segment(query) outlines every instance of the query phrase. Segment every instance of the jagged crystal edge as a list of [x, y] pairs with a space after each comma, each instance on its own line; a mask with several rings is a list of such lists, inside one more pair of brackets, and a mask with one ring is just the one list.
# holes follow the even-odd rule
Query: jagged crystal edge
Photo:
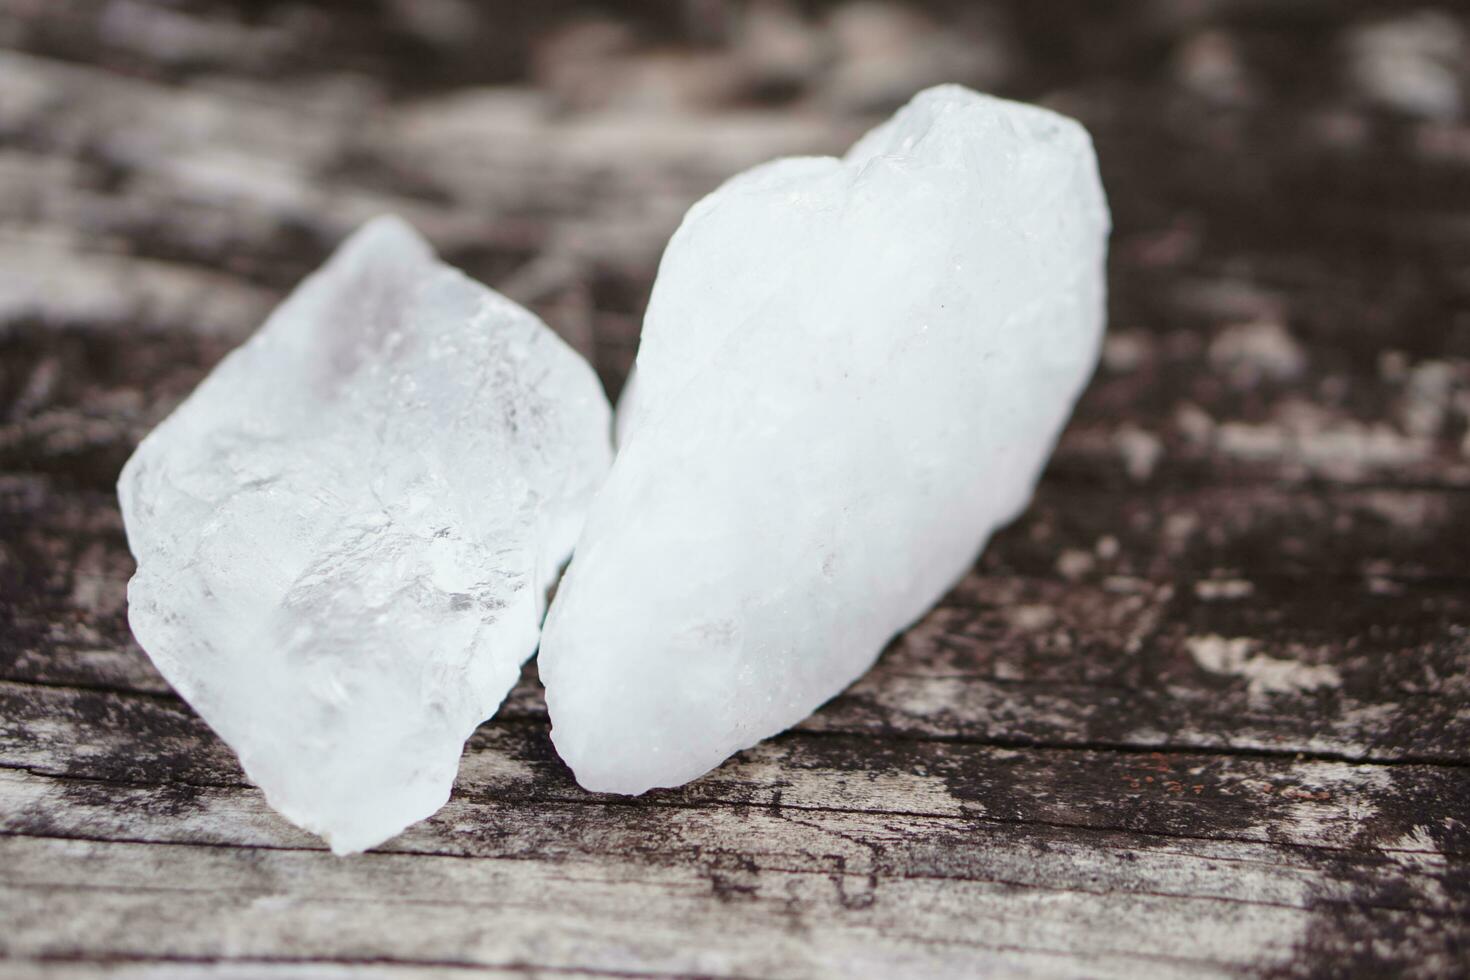
[[536, 646], [547, 587], [571, 551], [591, 499], [611, 460], [609, 408], [598, 381], [586, 362], [529, 312], [444, 264], [406, 223], [388, 216], [365, 225], [283, 303], [253, 337], [225, 358], [184, 402], [143, 440], [119, 477], [119, 499], [138, 570], [129, 587], [129, 619], [136, 637], [164, 676], [238, 754], [243, 768], [276, 809], [344, 854], [372, 847], [443, 806], [451, 791], [464, 741], [498, 707]]

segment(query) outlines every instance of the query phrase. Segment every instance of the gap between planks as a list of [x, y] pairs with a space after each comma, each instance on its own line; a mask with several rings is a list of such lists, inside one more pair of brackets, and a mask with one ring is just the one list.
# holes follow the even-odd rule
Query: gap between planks
[[[1028, 818], [1009, 818], [987, 814], [961, 814], [932, 811], [845, 807], [805, 803], [753, 802], [726, 799], [680, 800], [619, 797], [525, 796], [498, 799], [494, 794], [456, 789], [450, 800], [465, 804], [534, 809], [540, 807], [593, 808], [624, 808], [634, 810], [652, 810], [830, 814], [846, 816], [880, 818], [886, 817], [994, 828], [1042, 828], [1087, 836], [1099, 847], [1126, 852], [1137, 848], [1116, 845], [1104, 839], [1120, 835], [1159, 840], [1293, 849], [1309, 853], [1364, 855], [1426, 855], [1458, 863], [1470, 856], [1470, 852], [1393, 847], [1348, 846], [1306, 841], [1272, 841], [1226, 834], [1208, 835]], [[16, 772], [51, 781], [89, 783], [138, 789], [155, 789], [180, 784], [199, 789], [258, 794], [260, 790], [251, 784], [177, 780], [166, 783], [141, 783], [101, 777], [66, 775], [38, 768], [0, 763], [0, 771]], [[237, 842], [174, 841], [147, 839], [130, 840], [119, 838], [121, 842], [280, 851], [330, 853], [326, 847], [298, 847]], [[114, 838], [92, 838], [82, 835], [51, 835], [0, 830], [0, 837], [114, 842]], [[370, 853], [466, 858], [479, 857], [439, 851], [375, 848]]]
[[[1088, 739], [1074, 741], [1040, 740], [1001, 736], [922, 734], [904, 731], [880, 732], [848, 727], [804, 728], [799, 725], [775, 736], [822, 739], [845, 738], [884, 743], [939, 744], [1057, 752], [1105, 752], [1129, 755], [1193, 756], [1338, 763], [1347, 766], [1395, 767], [1416, 766], [1455, 769], [1470, 768], [1470, 758], [1425, 754], [1397, 754], [1386, 757], [1370, 753], [1356, 754], [1319, 749], [1303, 750], [1181, 742], [1130, 742]], [[86, 694], [91, 693], [123, 698], [136, 698], [182, 708], [194, 715], [193, 709], [176, 693], [111, 685], [48, 681], [0, 675], [0, 684]], [[479, 727], [546, 727], [548, 720], [545, 711], [492, 717]], [[1130, 691], [1126, 688], [1079, 684], [1069, 685], [1044, 682], [958, 677], [1007, 686], [1030, 686], [1047, 690], [1065, 686]], [[197, 783], [202, 786], [238, 788], [252, 784], [234, 783]], [[145, 783], [126, 783], [126, 785], [154, 785]], [[925, 675], [921, 679], [933, 679], [936, 675]], [[1417, 697], [1436, 696], [1422, 693]]]

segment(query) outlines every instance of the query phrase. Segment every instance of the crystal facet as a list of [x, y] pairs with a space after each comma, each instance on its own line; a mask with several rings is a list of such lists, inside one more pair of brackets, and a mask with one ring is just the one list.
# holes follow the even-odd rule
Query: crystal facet
[[620, 456], [597, 499], [545, 627], [540, 660], [558, 750], [588, 789], [632, 793], [693, 779], [735, 752], [796, 723], [866, 670], [889, 638], [919, 617], [968, 569], [991, 532], [1023, 509], [1074, 401], [1096, 363], [1103, 324], [1108, 214], [1089, 137], [1080, 124], [1054, 113], [947, 86], [926, 91], [840, 158], [781, 159], [734, 178], [691, 210], [665, 253], [645, 323], [635, 386], [622, 405]]
[[344, 854], [373, 846], [438, 809], [448, 797], [465, 739], [498, 707], [536, 645], [546, 588], [571, 551], [589, 502], [610, 463], [609, 408], [589, 365], [530, 313], [437, 260], [425, 242], [401, 220], [383, 217], [359, 231], [144, 440], [123, 471], [119, 491], [130, 546], [140, 565], [128, 591], [133, 632], [167, 679], [238, 753], [245, 770], [279, 811]]

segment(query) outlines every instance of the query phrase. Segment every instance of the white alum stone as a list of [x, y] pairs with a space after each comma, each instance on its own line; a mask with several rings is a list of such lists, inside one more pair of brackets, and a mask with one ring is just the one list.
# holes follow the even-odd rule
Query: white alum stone
[[135, 635], [166, 678], [239, 755], [245, 771], [283, 815], [345, 854], [371, 847], [437, 810], [448, 798], [466, 737], [497, 709], [537, 642], [547, 587], [570, 551], [610, 461], [609, 410], [599, 382], [586, 363], [529, 312], [440, 262], [420, 237], [402, 221], [383, 217], [355, 234], [141, 444], [122, 472], [119, 493], [130, 546], [140, 566], [129, 587], [129, 617]]
[[1056, 113], [948, 86], [929, 90], [857, 143], [844, 158], [781, 159], [738, 176], [692, 208], [665, 253], [645, 322], [634, 388], [621, 405], [621, 451], [591, 513], [544, 630], [540, 660], [558, 750], [588, 789], [629, 793], [690, 781], [735, 752], [795, 724], [869, 668], [888, 640], [924, 613], [970, 567], [992, 530], [1019, 514], [1098, 356], [1103, 325], [1108, 213], [1088, 133]]

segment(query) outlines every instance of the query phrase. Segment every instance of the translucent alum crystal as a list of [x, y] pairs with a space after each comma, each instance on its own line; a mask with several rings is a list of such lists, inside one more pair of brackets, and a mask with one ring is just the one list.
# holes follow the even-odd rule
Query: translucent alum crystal
[[924, 613], [971, 565], [991, 531], [1022, 511], [1075, 399], [1096, 364], [1104, 320], [1104, 268], [1109, 219], [1089, 136], [1079, 124], [1052, 112], [947, 86], [926, 91], [842, 158], [785, 158], [739, 175], [693, 208], [666, 250], [645, 323], [634, 386], [622, 405], [620, 454], [593, 510], [545, 627], [540, 658], [557, 748], [588, 789], [633, 793], [689, 781], [736, 751], [795, 724], [867, 669], [890, 638]]
[[119, 491], [130, 546], [140, 565], [129, 587], [129, 616], [136, 637], [164, 675], [239, 755], [244, 768], [276, 809], [344, 854], [373, 846], [438, 809], [448, 797], [465, 740], [500, 704], [537, 642], [547, 587], [572, 549], [588, 504], [610, 463], [609, 408], [589, 365], [529, 312], [438, 261], [424, 241], [402, 221], [383, 217], [360, 230], [142, 443], [123, 471]]

